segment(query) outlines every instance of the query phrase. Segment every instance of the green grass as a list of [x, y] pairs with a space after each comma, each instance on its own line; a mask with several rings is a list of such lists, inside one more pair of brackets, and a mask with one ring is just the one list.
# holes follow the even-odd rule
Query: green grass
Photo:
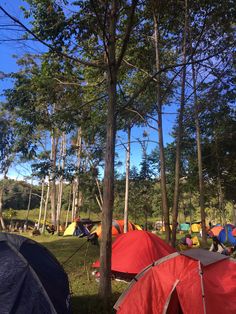
[[[73, 313], [88, 314], [103, 313], [100, 298], [99, 300], [98, 293], [99, 283], [95, 281], [95, 277], [91, 274], [93, 270], [91, 264], [99, 258], [99, 247], [93, 245], [85, 239], [74, 237], [61, 237], [49, 235], [30, 237], [27, 233], [22, 235], [27, 236], [42, 244], [52, 252], [63, 266], [69, 278], [72, 300], [72, 307]], [[113, 292], [110, 313], [113, 312], [112, 308], [114, 304], [127, 285], [127, 283], [119, 282], [112, 280], [112, 288]], [[80, 250], [65, 263], [65, 261], [78, 249]]]
[[[30, 232], [23, 235], [31, 238], [47, 247], [55, 256], [63, 266], [69, 278], [72, 301], [72, 305], [73, 313], [88, 314], [103, 313], [100, 298], [99, 300], [98, 293], [99, 283], [95, 281], [95, 277], [91, 274], [93, 270], [91, 264], [99, 258], [99, 247], [93, 245], [85, 239], [74, 237], [65, 237], [47, 234], [45, 235], [31, 237]], [[112, 308], [118, 298], [127, 286], [127, 283], [112, 280], [112, 303], [110, 309], [110, 313], [113, 313]], [[36, 221], [38, 216], [38, 210], [32, 210], [30, 213], [29, 219]], [[26, 215], [26, 210], [21, 210], [17, 212], [17, 219], [25, 219]], [[92, 219], [99, 220], [99, 215], [93, 215]], [[183, 238], [184, 234], [177, 234], [177, 239]], [[157, 235], [164, 239], [164, 233], [158, 233]], [[82, 218], [86, 217], [86, 213], [81, 213]], [[76, 252], [68, 261], [66, 260], [75, 252]]]
[[[61, 237], [49, 235], [43, 235], [31, 237], [27, 234], [22, 234], [29, 237], [42, 244], [50, 250], [56, 257], [63, 266], [68, 275], [72, 297], [72, 305], [73, 313], [88, 314], [103, 313], [100, 298], [99, 300], [98, 293], [99, 283], [95, 281], [95, 277], [92, 275], [93, 267], [92, 269], [91, 264], [99, 258], [99, 247], [93, 245], [82, 238], [72, 237]], [[112, 308], [118, 298], [127, 286], [127, 283], [112, 280], [112, 302], [110, 310], [110, 313], [113, 313]], [[177, 238], [184, 236], [179, 234]], [[66, 263], [66, 261], [72, 254], [72, 256]], [[74, 255], [73, 254], [77, 249], [78, 251]], [[163, 233], [160, 237], [164, 237]]]

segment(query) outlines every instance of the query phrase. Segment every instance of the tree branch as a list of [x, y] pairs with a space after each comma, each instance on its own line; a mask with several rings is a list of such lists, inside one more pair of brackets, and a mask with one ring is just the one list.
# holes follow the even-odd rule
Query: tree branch
[[136, 6], [137, 6], [138, 0], [132, 0], [131, 8], [130, 9], [130, 13], [128, 21], [128, 25], [127, 26], [125, 35], [123, 41], [123, 43], [120, 54], [117, 60], [116, 64], [117, 70], [120, 66], [122, 61], [128, 46], [130, 36], [133, 24], [133, 20], [135, 12]]
[[[131, 105], [132, 105], [135, 100], [141, 93], [145, 91], [150, 82], [159, 74], [175, 68], [182, 67], [193, 64], [198, 64], [202, 62], [210, 59], [216, 56], [225, 51], [229, 47], [225, 47], [223, 48], [211, 55], [204, 57], [204, 58], [192, 61], [188, 60], [187, 62], [183, 63], [175, 64], [167, 66], [162, 69], [161, 69], [155, 73], [150, 77], [146, 78], [146, 79], [143, 84], [133, 95], [128, 101], [120, 110], [122, 110]], [[191, 55], [188, 59], [192, 59]], [[231, 44], [231, 45], [232, 46], [234, 43]], [[175, 78], [177, 75], [176, 73], [176, 75]]]
[[[152, 75], [143, 69], [140, 68], [134, 65], [127, 61], [128, 60], [123, 59], [123, 62], [129, 66], [136, 69], [141, 72], [145, 74], [150, 77], [152, 77]], [[155, 78], [153, 78], [153, 81], [157, 82], [157, 79]]]
[[104, 64], [94, 63], [87, 61], [79, 59], [64, 53], [60, 51], [54, 47], [43, 40], [32, 31], [19, 20], [6, 11], [2, 6], [0, 6], [0, 10], [12, 20], [19, 25], [27, 32], [33, 36], [34, 38], [52, 51], [60, 55], [65, 58], [69, 59], [83, 65], [98, 68], [103, 68], [104, 66]]

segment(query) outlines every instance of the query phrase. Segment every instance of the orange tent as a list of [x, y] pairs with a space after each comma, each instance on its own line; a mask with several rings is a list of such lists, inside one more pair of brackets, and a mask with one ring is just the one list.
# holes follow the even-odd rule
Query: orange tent
[[224, 229], [222, 226], [216, 226], [212, 228], [209, 232], [211, 234], [213, 234], [213, 236], [218, 236], [221, 230]]
[[[124, 233], [124, 220], [113, 220], [112, 223], [112, 236], [118, 236], [116, 235], [120, 234]], [[136, 230], [140, 230], [140, 227], [136, 225], [129, 221], [128, 224], [128, 231]], [[99, 226], [91, 233], [95, 233], [99, 236], [97, 237], [101, 237], [102, 229], [101, 224], [97, 225]]]

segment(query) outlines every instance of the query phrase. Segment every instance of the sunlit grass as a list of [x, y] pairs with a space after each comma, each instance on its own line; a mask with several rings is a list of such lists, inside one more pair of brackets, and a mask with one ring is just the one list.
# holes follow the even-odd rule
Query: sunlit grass
[[[74, 237], [59, 237], [55, 235], [42, 235], [33, 237], [24, 233], [23, 235], [31, 238], [47, 247], [55, 256], [63, 266], [69, 278], [72, 300], [72, 305], [73, 313], [77, 314], [78, 313], [87, 314], [102, 313], [101, 304], [98, 294], [99, 283], [97, 282], [92, 274], [93, 269], [91, 264], [99, 258], [99, 247], [92, 244], [85, 239]], [[112, 286], [113, 294], [111, 308], [111, 313], [113, 312], [112, 307], [127, 285], [127, 283], [119, 282], [112, 280]]]

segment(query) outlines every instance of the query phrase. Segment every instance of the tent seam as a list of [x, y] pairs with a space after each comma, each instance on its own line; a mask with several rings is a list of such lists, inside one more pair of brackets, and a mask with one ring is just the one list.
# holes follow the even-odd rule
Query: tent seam
[[7, 242], [7, 244], [18, 256], [26, 265], [29, 269], [33, 276], [35, 278], [39, 285], [43, 293], [48, 301], [50, 305], [54, 311], [55, 312], [51, 314], [57, 314], [57, 312], [49, 296], [41, 282], [38, 276], [34, 270], [30, 265], [26, 259], [24, 257], [11, 243]]

